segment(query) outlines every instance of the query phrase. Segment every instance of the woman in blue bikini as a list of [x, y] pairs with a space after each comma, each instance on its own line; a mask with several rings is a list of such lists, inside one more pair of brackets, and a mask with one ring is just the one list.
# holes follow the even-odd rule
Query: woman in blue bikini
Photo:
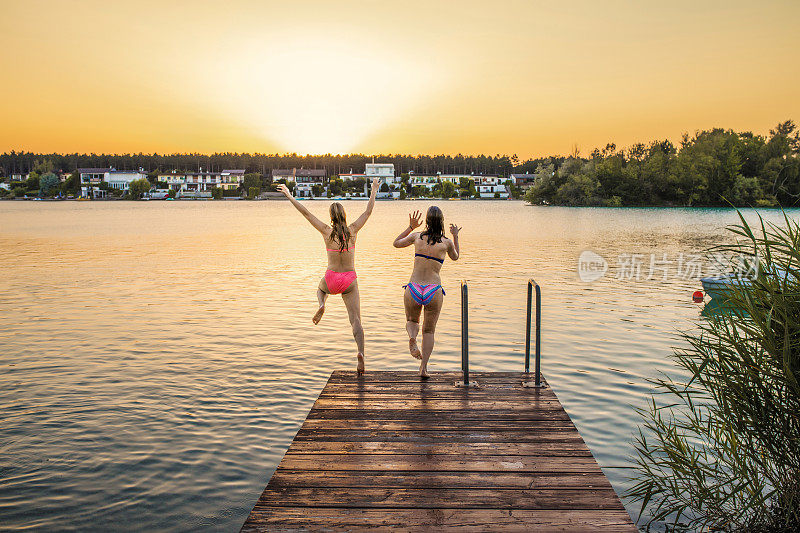
[[[422, 224], [419, 210], [409, 215], [409, 225], [395, 240], [393, 244], [397, 248], [407, 247], [413, 244], [415, 248], [414, 266], [409, 283], [405, 286], [404, 303], [407, 320], [406, 327], [409, 337], [409, 347], [411, 355], [420, 361], [420, 378], [428, 379], [427, 364], [434, 346], [434, 334], [443, 302], [444, 290], [441, 285], [440, 272], [446, 256], [454, 260], [459, 259], [459, 247], [458, 234], [461, 228], [451, 224], [450, 228], [452, 240], [444, 236], [444, 219], [442, 211], [437, 206], [432, 206], [427, 210], [425, 231], [419, 232], [413, 231]], [[422, 348], [421, 353], [416, 340], [419, 331], [419, 318], [424, 307]]]

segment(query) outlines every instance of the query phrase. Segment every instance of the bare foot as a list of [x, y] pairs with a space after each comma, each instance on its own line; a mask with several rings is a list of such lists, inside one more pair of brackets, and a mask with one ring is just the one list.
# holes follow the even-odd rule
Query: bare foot
[[420, 351], [418, 347], [416, 339], [412, 338], [409, 339], [409, 344], [410, 354], [416, 359], [421, 360], [422, 356]]
[[315, 325], [319, 323], [325, 311], [325, 306], [323, 305], [324, 306], [320, 306], [318, 310], [315, 314], [312, 319], [312, 321]]
[[362, 353], [358, 353], [357, 356], [358, 360], [357, 369], [357, 374], [359, 375], [363, 375], [365, 371], [365, 367], [364, 358]]
[[421, 379], [424, 380], [428, 380], [430, 376], [427, 371], [427, 368], [420, 366], [420, 369], [419, 374]]

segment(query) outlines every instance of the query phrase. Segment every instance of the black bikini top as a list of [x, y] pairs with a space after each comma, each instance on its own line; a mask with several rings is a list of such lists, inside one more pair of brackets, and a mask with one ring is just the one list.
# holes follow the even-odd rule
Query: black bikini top
[[434, 260], [439, 262], [442, 264], [444, 263], [444, 259], [441, 259], [423, 254], [419, 253], [415, 253], [415, 256], [417, 256], [425, 258]]

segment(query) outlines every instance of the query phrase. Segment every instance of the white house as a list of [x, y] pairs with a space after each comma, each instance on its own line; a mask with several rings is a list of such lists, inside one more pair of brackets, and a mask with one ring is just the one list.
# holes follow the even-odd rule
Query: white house
[[170, 173], [159, 174], [156, 181], [166, 183], [168, 190], [180, 191], [183, 185], [186, 181], [186, 173], [180, 173], [174, 172]]
[[440, 182], [439, 175], [419, 175], [410, 173], [409, 178], [410, 185], [412, 188], [417, 187], [423, 187], [429, 190], [432, 190], [436, 184]]
[[138, 171], [114, 170], [107, 171], [104, 176], [104, 180], [108, 185], [109, 188], [119, 190], [128, 190], [131, 182], [136, 180], [147, 179], [147, 174], [141, 169]]
[[398, 181], [395, 175], [395, 169], [393, 163], [367, 163], [365, 167], [365, 175], [368, 182], [375, 178], [379, 178], [382, 183], [386, 183], [390, 185], [394, 185]]
[[272, 176], [273, 182], [283, 179], [287, 182], [295, 182], [294, 195], [297, 197], [314, 197], [313, 190], [314, 186], [321, 186], [325, 191], [327, 184], [326, 170], [322, 169], [312, 169], [294, 168], [292, 169], [276, 169], [272, 171]]
[[106, 191], [101, 187], [101, 183], [105, 182], [110, 189], [123, 190], [128, 190], [131, 182], [135, 180], [143, 179], [147, 179], [147, 173], [141, 168], [137, 171], [117, 170], [112, 167], [107, 168], [78, 168], [81, 190], [80, 197], [102, 198], [106, 196]]
[[481, 184], [476, 186], [481, 198], [500, 198], [507, 199], [509, 196], [509, 192], [504, 184]]
[[477, 176], [464, 174], [439, 174], [439, 178], [440, 178], [442, 182], [450, 182], [459, 187], [462, 179], [470, 179], [474, 180], [477, 185]]
[[221, 188], [224, 190], [236, 189], [241, 185], [245, 171], [244, 169], [234, 169], [224, 170], [220, 172], [205, 172], [201, 170], [197, 172], [179, 172], [175, 171], [158, 175], [158, 181], [167, 183], [168, 189], [175, 190], [188, 195], [193, 195], [208, 196], [211, 192], [213, 188]]
[[338, 175], [339, 179], [344, 180], [342, 181], [361, 179], [367, 180], [367, 175], [363, 174], [355, 173], [351, 171], [350, 173], [342, 173]]
[[538, 178], [539, 177], [535, 174], [524, 173], [526, 174], [511, 174], [510, 179], [512, 183], [516, 186], [526, 189], [530, 187], [535, 183]]
[[468, 174], [444, 174], [438, 173], [435, 175], [417, 175], [410, 172], [410, 182], [412, 187], [424, 187], [430, 190], [434, 188], [437, 183], [449, 182], [457, 187], [461, 186], [462, 180], [472, 181], [477, 188], [481, 185], [495, 187], [485, 189], [487, 193], [490, 192], [492, 198], [495, 192], [507, 192], [505, 187], [501, 185], [505, 180], [497, 176], [487, 176]]
[[101, 183], [105, 180], [106, 173], [115, 170], [112, 168], [78, 168], [77, 171], [79, 173], [81, 190], [80, 196], [86, 198], [101, 198], [105, 196], [105, 190], [100, 188]]
[[224, 189], [235, 189], [239, 187], [243, 180], [245, 173], [245, 169], [225, 169], [220, 174], [220, 187]]
[[297, 176], [295, 183], [294, 193], [296, 197], [315, 197], [314, 187], [322, 187], [321, 195], [323, 195], [328, 191], [325, 185], [326, 181], [324, 176]]
[[[345, 181], [350, 180], [365, 179], [364, 194], [365, 196], [369, 194], [369, 185], [373, 178], [379, 178], [381, 186], [385, 183], [391, 187], [395, 186], [400, 184], [400, 180], [395, 174], [394, 164], [390, 163], [366, 163], [364, 174], [354, 173], [352, 170], [348, 173], [343, 173], [339, 174], [339, 178]], [[399, 190], [390, 192], [377, 192], [378, 198], [387, 197], [399, 197], [400, 192]]]
[[506, 179], [495, 175], [485, 175], [463, 174], [439, 174], [438, 177], [443, 182], [450, 182], [459, 187], [462, 180], [472, 180], [476, 186], [481, 185], [496, 185], [505, 183]]
[[476, 185], [496, 185], [505, 184], [508, 179], [497, 176], [490, 175], [488, 176], [474, 176], [474, 178]]

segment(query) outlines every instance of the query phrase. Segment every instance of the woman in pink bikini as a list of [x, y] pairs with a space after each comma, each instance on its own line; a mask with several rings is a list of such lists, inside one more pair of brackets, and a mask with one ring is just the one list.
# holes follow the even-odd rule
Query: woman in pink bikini
[[325, 303], [329, 294], [341, 294], [347, 310], [358, 352], [357, 373], [364, 374], [364, 334], [361, 322], [360, 301], [357, 278], [354, 265], [356, 237], [359, 230], [363, 227], [373, 211], [379, 181], [377, 178], [372, 180], [371, 194], [366, 209], [362, 215], [351, 224], [347, 225], [344, 207], [336, 201], [330, 205], [331, 226], [327, 225], [316, 217], [304, 206], [296, 200], [285, 185], [280, 185], [279, 190], [290, 200], [293, 205], [322, 235], [327, 249], [328, 261], [327, 269], [319, 284], [317, 291], [319, 307], [312, 320], [315, 325], [320, 322], [325, 310]]
[[[409, 337], [409, 347], [411, 355], [420, 361], [420, 378], [428, 379], [427, 364], [434, 346], [434, 334], [443, 302], [444, 290], [441, 285], [440, 272], [446, 256], [456, 261], [460, 254], [458, 235], [461, 228], [451, 224], [452, 241], [444, 236], [444, 219], [442, 211], [437, 206], [432, 206], [427, 210], [425, 230], [420, 233], [412, 231], [421, 225], [420, 211], [416, 211], [409, 215], [409, 225], [395, 240], [393, 244], [397, 248], [407, 247], [413, 244], [415, 248], [414, 266], [409, 283], [405, 286], [404, 303], [407, 320], [406, 327]], [[419, 330], [419, 318], [424, 307], [422, 348], [421, 354], [416, 340]]]

